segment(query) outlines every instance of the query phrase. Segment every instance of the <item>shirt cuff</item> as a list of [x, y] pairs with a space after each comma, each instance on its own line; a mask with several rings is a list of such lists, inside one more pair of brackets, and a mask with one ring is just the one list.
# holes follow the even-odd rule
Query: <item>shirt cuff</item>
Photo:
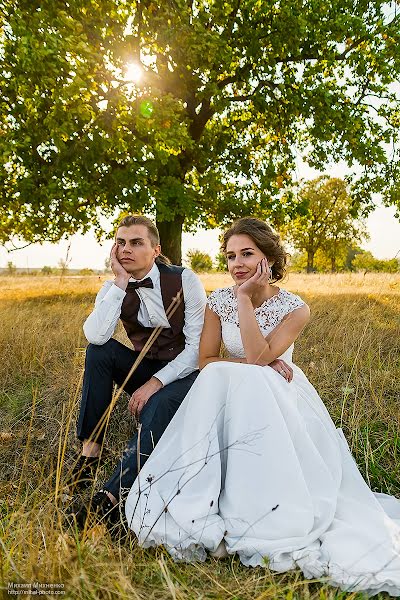
[[159, 371], [153, 375], [155, 377], [165, 386], [174, 381], [178, 379], [177, 374], [174, 368], [168, 364]]
[[119, 302], [124, 299], [125, 295], [126, 297], [126, 292], [117, 286], [113, 283], [112, 284], [107, 292], [103, 298], [103, 300], [105, 299], [110, 302]]

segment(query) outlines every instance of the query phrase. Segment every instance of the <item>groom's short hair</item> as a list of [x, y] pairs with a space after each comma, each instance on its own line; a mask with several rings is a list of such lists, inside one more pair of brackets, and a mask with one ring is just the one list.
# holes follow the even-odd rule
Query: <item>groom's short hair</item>
[[149, 237], [152, 245], [154, 247], [160, 244], [160, 239], [159, 232], [156, 226], [148, 217], [141, 215], [127, 215], [118, 223], [117, 229], [121, 227], [129, 227], [135, 225], [143, 225], [147, 228]]
[[[145, 216], [141, 215], [127, 215], [120, 221], [117, 227], [116, 232], [119, 227], [129, 227], [133, 225], [144, 225], [147, 229], [152, 248], [160, 244], [160, 237], [158, 229], [151, 219]], [[172, 264], [168, 257], [161, 253], [160, 253], [156, 259], [156, 263]]]

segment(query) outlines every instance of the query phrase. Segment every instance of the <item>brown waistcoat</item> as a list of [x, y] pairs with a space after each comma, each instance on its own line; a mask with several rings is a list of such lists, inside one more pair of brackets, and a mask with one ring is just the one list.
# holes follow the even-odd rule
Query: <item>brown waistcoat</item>
[[[172, 361], [185, 347], [185, 338], [183, 333], [184, 319], [184, 300], [182, 291], [182, 275], [183, 267], [161, 263], [157, 263], [160, 273], [160, 280], [161, 292], [164, 308], [171, 327], [163, 328], [158, 336], [153, 342], [146, 354], [146, 358]], [[136, 351], [141, 351], [155, 328], [142, 326], [137, 319], [140, 303], [139, 296], [134, 289], [128, 290], [123, 301], [120, 316], [127, 334]], [[170, 317], [167, 311], [178, 294], [179, 301], [176, 309]]]

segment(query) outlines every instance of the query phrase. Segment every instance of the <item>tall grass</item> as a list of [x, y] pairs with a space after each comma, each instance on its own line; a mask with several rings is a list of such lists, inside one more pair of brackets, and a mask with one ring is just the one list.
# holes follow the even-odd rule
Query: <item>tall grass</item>
[[[297, 599], [362, 598], [361, 594], [346, 594], [335, 591], [324, 582], [307, 582], [296, 572], [279, 575], [264, 569], [245, 569], [236, 558], [218, 562], [212, 558], [204, 564], [175, 564], [162, 549], [144, 550], [138, 547], [133, 536], [115, 540], [101, 527], [79, 534], [67, 528], [64, 522], [66, 499], [64, 481], [78, 447], [74, 435], [85, 346], [81, 324], [91, 309], [95, 294], [101, 283], [98, 277], [77, 278], [41, 277], [1, 277], [0, 282], [1, 325], [0, 330], [0, 487], [0, 581], [6, 596], [8, 583], [63, 583], [66, 597], [87, 599], [150, 598]], [[296, 345], [295, 360], [318, 390], [337, 425], [342, 426], [361, 471], [373, 489], [400, 495], [400, 383], [400, 356], [398, 343], [400, 331], [400, 279], [395, 275], [290, 275], [284, 286], [300, 294], [311, 305], [312, 319]], [[117, 458], [133, 427], [126, 410], [126, 401], [122, 398], [113, 413], [107, 438], [107, 461], [99, 475], [100, 482]], [[203, 281], [208, 291], [231, 283], [226, 275], [203, 275]], [[117, 336], [122, 341], [127, 339], [119, 328]]]

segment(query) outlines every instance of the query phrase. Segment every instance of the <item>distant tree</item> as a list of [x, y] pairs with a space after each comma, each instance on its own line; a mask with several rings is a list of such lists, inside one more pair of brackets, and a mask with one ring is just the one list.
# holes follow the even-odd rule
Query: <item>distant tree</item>
[[356, 256], [361, 253], [365, 251], [362, 249], [357, 245], [350, 245], [347, 249], [347, 253], [345, 261], [345, 270], [351, 271], [355, 270], [354, 267], [353, 262]]
[[348, 246], [357, 242], [366, 237], [365, 225], [360, 219], [356, 220], [353, 199], [349, 193], [347, 183], [341, 179], [322, 176], [316, 179], [303, 183], [297, 195], [298, 214], [287, 221], [282, 230], [286, 239], [299, 251], [305, 251], [307, 255], [307, 272], [312, 272], [314, 268], [314, 261], [317, 251], [322, 251], [330, 259], [332, 272], [336, 270], [336, 265], [339, 254], [345, 252]]
[[16, 272], [16, 267], [12, 261], [8, 261], [7, 264], [7, 273], [10, 275], [14, 275]]
[[392, 259], [384, 260], [375, 258], [370, 251], [363, 251], [356, 255], [353, 261], [353, 268], [358, 271], [371, 272], [382, 272], [395, 273], [400, 271], [400, 266], [399, 262], [396, 258]]
[[220, 252], [220, 253], [217, 254], [216, 259], [216, 267], [218, 271], [225, 272], [227, 271], [227, 260], [225, 254], [224, 254]]
[[60, 272], [61, 277], [64, 277], [68, 271], [69, 269], [69, 262], [63, 259], [60, 259], [58, 263], [58, 267]]
[[111, 270], [111, 258], [109, 257], [107, 257], [104, 262], [106, 272], [110, 272]]
[[65, 259], [60, 259], [58, 263], [58, 265], [60, 272], [61, 279], [64, 277], [69, 269], [69, 265], [71, 261], [71, 257], [69, 256], [71, 245], [71, 241], [70, 241], [67, 248]]
[[307, 254], [304, 252], [296, 252], [291, 253], [288, 265], [290, 271], [296, 272], [300, 272], [306, 270], [307, 266]]
[[[332, 271], [331, 258], [325, 253], [323, 249], [318, 249], [314, 255], [313, 270], [316, 272], [327, 272]], [[307, 270], [307, 252], [294, 252], [290, 259], [290, 270], [299, 272]], [[336, 270], [341, 271], [346, 270], [347, 249], [343, 248], [336, 256]]]
[[400, 160], [397, 152], [387, 153], [399, 140], [399, 99], [396, 84], [400, 74], [400, 13], [383, 0], [337, 0], [328, 3], [321, 0], [214, 0], [210, 2], [165, 1], [83, 0], [78, 2], [2, 0], [0, 15], [0, 156], [0, 243], [15, 235], [29, 242], [57, 239], [94, 226], [101, 232], [103, 216], [110, 217], [118, 210], [151, 212], [160, 230], [163, 252], [179, 264], [182, 228], [222, 226], [236, 217], [252, 214], [282, 219], [280, 194], [291, 181], [299, 151], [307, 154], [308, 163], [322, 170], [329, 161], [336, 160], [359, 166], [358, 194], [353, 201], [371, 203], [371, 191], [382, 191], [385, 202], [400, 205]]
[[398, 259], [394, 258], [392, 259], [380, 260], [381, 268], [380, 270], [383, 272], [393, 273], [397, 273], [400, 272], [400, 263]]
[[[375, 258], [370, 251], [366, 251], [355, 246], [347, 247], [345, 252], [341, 253], [337, 262], [337, 270], [342, 271], [386, 272], [391, 273], [397, 273], [400, 269], [399, 261], [395, 259], [384, 260]], [[331, 270], [331, 262], [329, 257], [322, 249], [315, 252], [314, 263], [314, 270], [317, 272], [327, 272]], [[290, 261], [290, 271], [300, 272], [306, 270], [307, 266], [307, 252], [296, 252], [292, 254]]]
[[49, 266], [43, 266], [41, 270], [42, 274], [47, 275], [49, 275], [53, 273], [53, 268]]
[[85, 276], [92, 275], [94, 274], [94, 270], [89, 268], [83, 268], [79, 270], [79, 275]]
[[352, 264], [354, 269], [357, 271], [376, 271], [376, 259], [370, 251], [363, 251], [358, 253], [354, 259]]
[[210, 255], [199, 250], [195, 249], [192, 249], [187, 252], [187, 259], [189, 262], [191, 269], [196, 272], [207, 272], [212, 271], [213, 267], [212, 259], [211, 259]]

